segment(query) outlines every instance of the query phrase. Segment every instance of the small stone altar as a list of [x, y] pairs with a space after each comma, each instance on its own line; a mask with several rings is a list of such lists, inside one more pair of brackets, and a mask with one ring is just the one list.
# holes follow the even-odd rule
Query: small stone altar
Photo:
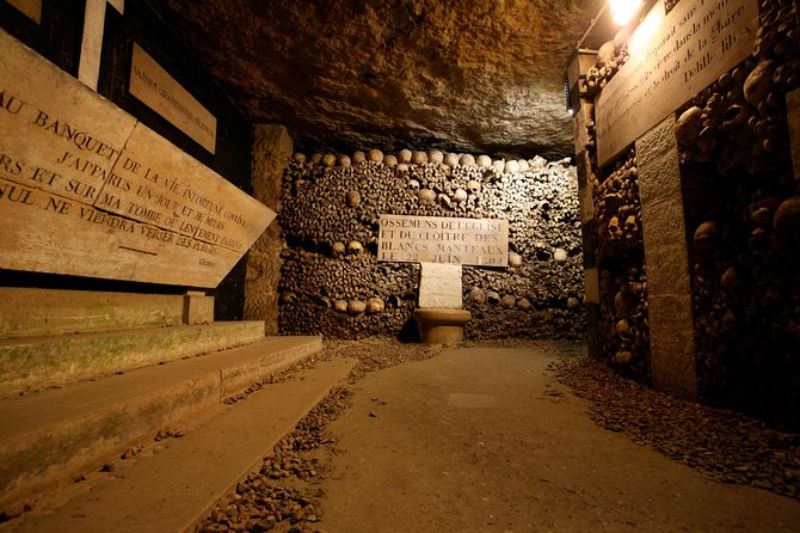
[[449, 344], [461, 342], [464, 336], [464, 326], [473, 317], [469, 311], [462, 309], [462, 264], [502, 267], [508, 266], [508, 220], [470, 219], [389, 215], [382, 214], [379, 221], [378, 261], [420, 262], [421, 269], [418, 307], [414, 314], [422, 340], [429, 344]]

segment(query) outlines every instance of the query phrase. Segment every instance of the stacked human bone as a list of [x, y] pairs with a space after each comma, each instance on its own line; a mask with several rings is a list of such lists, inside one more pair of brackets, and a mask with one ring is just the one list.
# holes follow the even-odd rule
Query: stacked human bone
[[372, 150], [349, 155], [295, 154], [284, 176], [281, 222], [287, 240], [280, 286], [280, 326], [283, 333], [320, 333], [333, 338], [358, 338], [371, 335], [397, 336], [413, 316], [419, 289], [419, 265], [411, 263], [377, 263], [378, 220], [381, 214], [445, 217], [503, 219], [509, 220], [510, 269], [489, 269], [465, 266], [463, 278], [464, 306], [474, 314], [466, 332], [470, 338], [581, 336], [584, 330], [582, 258], [576, 173], [567, 161], [549, 162], [537, 156], [530, 160], [492, 160], [489, 156], [403, 150], [394, 155]]
[[753, 54], [745, 63], [723, 75], [680, 113], [675, 130], [681, 149], [691, 254], [700, 395], [707, 401], [738, 407], [761, 417], [800, 427], [800, 415], [794, 406], [800, 405], [800, 270], [800, 183], [793, 171], [785, 95], [800, 88], [800, 46], [797, 29], [786, 21], [798, 20], [796, 2], [762, 1], [760, 14], [761, 24]]
[[597, 231], [596, 240], [596, 253], [600, 276], [601, 316], [600, 333], [600, 350], [603, 356], [626, 373], [645, 379], [649, 378], [649, 330], [647, 322], [647, 299], [643, 241], [641, 227], [641, 210], [635, 153], [632, 149], [601, 182], [592, 176], [595, 227]]

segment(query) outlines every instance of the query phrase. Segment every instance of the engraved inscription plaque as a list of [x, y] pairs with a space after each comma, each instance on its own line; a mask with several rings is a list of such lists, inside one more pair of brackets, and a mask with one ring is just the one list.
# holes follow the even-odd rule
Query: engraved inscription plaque
[[215, 153], [216, 141], [217, 119], [203, 106], [148, 54], [138, 44], [133, 43], [129, 90], [130, 94], [155, 111], [211, 153]]
[[758, 0], [705, 0], [701, 2], [680, 1], [666, 17], [664, 1], [660, 0], [634, 32], [629, 41], [630, 58], [602, 91], [595, 106], [597, 127], [598, 161], [601, 166], [616, 156], [627, 146], [696, 94], [750, 55], [758, 28]]
[[0, 269], [24, 270], [197, 287], [216, 287], [274, 218], [275, 213], [134, 119], [0, 29], [0, 179]]
[[451, 264], [504, 267], [508, 266], [508, 220], [425, 217], [381, 214], [379, 224], [378, 261], [391, 262], [447, 263]]

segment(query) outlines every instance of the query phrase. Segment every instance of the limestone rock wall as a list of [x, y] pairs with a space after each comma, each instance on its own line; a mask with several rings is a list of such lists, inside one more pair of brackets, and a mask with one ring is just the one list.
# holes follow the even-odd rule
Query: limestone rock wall
[[[279, 221], [275, 219], [246, 255], [246, 269], [244, 299], [244, 315], [246, 320], [263, 320], [265, 324], [265, 334], [275, 336], [278, 332], [278, 288], [281, 266], [281, 253], [285, 243]], [[281, 210], [282, 176], [294, 147], [285, 127], [278, 125], [256, 125], [254, 132], [252, 175], [251, 181], [255, 198], [277, 212]]]
[[279, 217], [287, 238], [280, 283], [280, 329], [283, 334], [318, 333], [337, 338], [356, 338], [371, 335], [403, 336], [414, 331], [410, 321], [417, 302], [420, 267], [412, 263], [377, 263], [378, 218], [380, 214], [507, 219], [510, 224], [510, 268], [504, 269], [463, 268], [464, 305], [475, 316], [466, 329], [470, 338], [580, 336], [584, 333], [582, 255], [575, 170], [566, 161], [550, 162], [538, 157], [531, 160], [492, 160], [488, 157], [405, 150], [396, 155], [385, 155], [375, 149], [366, 154], [294, 156], [284, 176], [282, 210]]
[[418, 146], [437, 145], [460, 151], [517, 154], [541, 153], [561, 157], [571, 152], [570, 123], [564, 108], [563, 73], [567, 56], [601, 6], [600, 0], [527, 0], [523, 1], [449, 0], [443, 3], [424, 0], [342, 0], [334, 2], [255, 2], [251, 0], [148, 0], [218, 79], [226, 81], [236, 100], [256, 122], [279, 122], [289, 127], [296, 144], [311, 149], [351, 150], [373, 145], [400, 150], [399, 140]]

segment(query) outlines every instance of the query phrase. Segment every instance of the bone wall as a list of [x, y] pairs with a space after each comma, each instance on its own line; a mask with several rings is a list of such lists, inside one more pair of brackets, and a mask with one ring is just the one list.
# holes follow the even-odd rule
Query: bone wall
[[[690, 271], [698, 398], [706, 403], [736, 408], [776, 423], [800, 426], [800, 416], [794, 406], [800, 404], [800, 270], [800, 206], [800, 177], [793, 168], [792, 153], [799, 149], [790, 140], [788, 119], [790, 94], [800, 88], [800, 18], [797, 3], [790, 0], [764, 0], [759, 3], [759, 31], [752, 55], [676, 111], [674, 134], [680, 152], [680, 174], [689, 264], [675, 266]], [[648, 381], [651, 375], [646, 266], [640, 237], [641, 213], [635, 152], [631, 151], [603, 169], [597, 166], [592, 104], [626, 59], [624, 32], [599, 49], [596, 63], [578, 82], [581, 105], [576, 118], [579, 168], [583, 174], [581, 197], [585, 199], [584, 249], [589, 261], [587, 272], [597, 269], [600, 289], [598, 310], [589, 324], [596, 323], [597, 354], [623, 373]], [[667, 2], [668, 11], [678, 2]]]
[[759, 36], [751, 58], [723, 76], [680, 111], [675, 129], [681, 151], [684, 198], [690, 245], [699, 392], [708, 403], [733, 406], [769, 420], [800, 426], [800, 358], [800, 239], [800, 181], [793, 171], [787, 115], [787, 93], [800, 88], [800, 67], [797, 5], [787, 1], [761, 2]]
[[486, 156], [403, 150], [395, 155], [373, 151], [348, 155], [295, 154], [284, 176], [280, 222], [287, 240], [281, 273], [279, 314], [281, 334], [320, 333], [332, 338], [358, 338], [373, 335], [414, 337], [412, 315], [417, 303], [420, 269], [415, 263], [377, 263], [378, 216], [384, 214], [449, 217], [507, 219], [510, 227], [509, 269], [463, 268], [463, 306], [474, 314], [466, 327], [467, 338], [528, 337], [581, 337], [584, 331], [582, 254], [575, 169], [567, 161], [549, 162], [539, 157], [529, 160], [493, 160]]

